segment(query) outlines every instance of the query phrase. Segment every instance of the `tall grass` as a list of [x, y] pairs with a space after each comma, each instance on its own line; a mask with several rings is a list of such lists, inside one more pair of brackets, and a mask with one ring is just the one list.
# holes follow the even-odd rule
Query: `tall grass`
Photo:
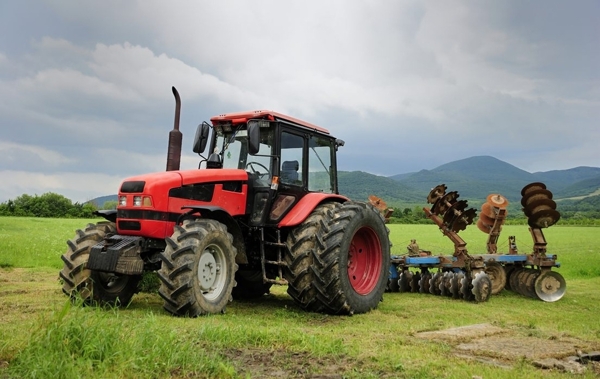
[[[231, 302], [225, 314], [194, 319], [173, 317], [163, 311], [160, 296], [151, 293], [137, 294], [126, 309], [109, 309], [72, 305], [61, 292], [57, 277], [66, 240], [74, 236], [74, 230], [85, 226], [86, 220], [65, 220], [0, 218], [0, 279], [0, 378], [67, 378], [90, 377], [113, 378], [180, 378], [309, 377], [313, 375], [340, 375], [351, 378], [432, 378], [470, 378], [475, 375], [487, 378], [560, 378], [569, 376], [558, 371], [542, 372], [525, 359], [509, 362], [512, 368], [506, 369], [457, 356], [453, 343], [423, 340], [415, 336], [420, 332], [488, 322], [518, 336], [531, 336], [543, 341], [577, 339], [579, 349], [600, 350], [600, 294], [599, 255], [600, 235], [595, 228], [565, 227], [556, 226], [545, 230], [549, 253], [558, 255], [568, 287], [566, 295], [556, 303], [545, 303], [504, 291], [486, 303], [476, 304], [443, 297], [408, 293], [386, 293], [378, 308], [366, 314], [342, 317], [302, 312], [285, 292], [285, 287], [273, 287], [271, 295], [252, 301]], [[438, 254], [451, 254], [454, 246], [432, 225], [390, 225], [394, 254], [403, 254], [411, 238], [416, 238], [422, 248]], [[521, 252], [530, 252], [532, 245], [527, 226], [504, 226], [499, 246], [502, 252], [508, 235], [515, 235]], [[485, 253], [486, 236], [473, 226], [460, 233], [472, 254]], [[589, 371], [583, 378], [595, 376]]]

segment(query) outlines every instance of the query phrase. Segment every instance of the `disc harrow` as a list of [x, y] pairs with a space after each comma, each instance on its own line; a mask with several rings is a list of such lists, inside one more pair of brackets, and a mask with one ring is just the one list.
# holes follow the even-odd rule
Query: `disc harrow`
[[534, 244], [533, 251], [528, 254], [519, 254], [515, 236], [508, 236], [508, 252], [498, 253], [497, 242], [507, 215], [508, 200], [500, 194], [490, 194], [482, 205], [477, 222], [477, 228], [488, 235], [485, 254], [473, 255], [468, 253], [465, 241], [457, 234], [473, 223], [476, 216], [476, 210], [468, 207], [467, 200], [458, 200], [460, 196], [456, 191], [446, 192], [447, 186], [443, 184], [434, 187], [427, 197], [427, 203], [432, 204], [431, 208], [423, 207], [424, 212], [454, 244], [454, 251], [452, 255], [432, 255], [427, 251], [419, 250], [419, 254], [392, 256], [388, 289], [393, 292], [413, 292], [443, 296], [477, 302], [485, 302], [493, 295], [500, 293], [504, 288], [527, 297], [553, 303], [562, 298], [566, 291], [566, 283], [563, 277], [551, 269], [560, 267], [556, 255], [547, 254], [546, 243], [542, 230], [556, 223], [560, 217], [551, 193], [543, 183], [536, 182], [527, 185], [521, 190], [523, 211], [528, 219], [529, 228]]

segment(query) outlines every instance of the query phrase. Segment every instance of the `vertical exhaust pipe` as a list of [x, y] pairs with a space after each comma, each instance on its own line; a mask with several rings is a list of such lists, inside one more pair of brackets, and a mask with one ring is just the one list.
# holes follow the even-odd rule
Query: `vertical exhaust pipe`
[[174, 171], [180, 169], [180, 162], [182, 146], [182, 134], [179, 130], [180, 116], [181, 103], [179, 93], [173, 85], [172, 90], [175, 98], [176, 104], [174, 124], [174, 129], [169, 132], [169, 140], [168, 145], [167, 158], [166, 171]]

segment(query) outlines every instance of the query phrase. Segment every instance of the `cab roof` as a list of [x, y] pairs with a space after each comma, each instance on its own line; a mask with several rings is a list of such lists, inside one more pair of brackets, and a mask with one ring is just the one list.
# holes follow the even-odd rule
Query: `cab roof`
[[273, 121], [282, 120], [290, 122], [309, 129], [317, 131], [324, 134], [330, 134], [329, 130], [299, 119], [277, 112], [269, 110], [255, 110], [253, 111], [246, 111], [223, 114], [211, 117], [211, 121], [213, 125], [225, 122], [230, 122], [233, 124], [245, 123], [251, 119], [267, 119]]

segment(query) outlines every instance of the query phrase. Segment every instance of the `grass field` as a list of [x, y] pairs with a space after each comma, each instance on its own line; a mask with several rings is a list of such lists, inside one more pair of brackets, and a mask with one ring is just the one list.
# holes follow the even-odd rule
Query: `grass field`
[[[545, 230], [549, 253], [558, 255], [562, 267], [558, 270], [567, 280], [567, 293], [559, 302], [551, 303], [533, 300], [505, 291], [480, 304], [420, 294], [386, 293], [378, 309], [366, 314], [343, 317], [302, 312], [287, 295], [284, 287], [273, 287], [272, 294], [254, 302], [232, 302], [224, 314], [193, 319], [172, 317], [162, 310], [162, 301], [157, 294], [140, 293], [126, 309], [106, 309], [72, 306], [61, 292], [58, 275], [66, 242], [87, 220], [19, 218], [0, 218], [0, 378], [67, 378], [88, 377], [111, 378], [247, 378], [263, 377], [328, 378], [473, 378], [564, 378], [573, 376], [558, 369], [542, 370], [531, 363], [539, 357], [562, 357], [575, 354], [577, 349], [584, 351], [600, 350], [600, 235], [598, 228], [556, 226]], [[390, 225], [393, 254], [402, 254], [411, 238], [416, 238], [420, 246], [437, 254], [452, 254], [452, 244], [432, 225]], [[499, 243], [501, 251], [505, 250], [507, 235], [515, 235], [521, 252], [530, 252], [532, 243], [527, 228], [522, 226], [505, 226]], [[471, 254], [485, 253], [485, 235], [473, 226], [461, 233]], [[425, 333], [478, 324], [490, 325], [476, 337], [437, 335]], [[487, 340], [506, 345], [505, 349], [491, 350], [477, 342]], [[590, 364], [582, 378], [598, 377]]]

